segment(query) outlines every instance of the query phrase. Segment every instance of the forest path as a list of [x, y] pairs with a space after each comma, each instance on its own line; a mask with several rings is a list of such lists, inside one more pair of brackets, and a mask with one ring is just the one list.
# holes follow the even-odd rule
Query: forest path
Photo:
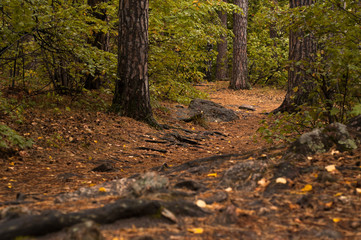
[[[101, 225], [100, 230], [105, 239], [138, 239], [284, 239], [360, 239], [360, 167], [361, 151], [357, 149], [351, 152], [330, 151], [298, 161], [283, 158], [288, 146], [272, 146], [255, 135], [262, 119], [267, 117], [262, 113], [271, 111], [280, 105], [285, 93], [279, 90], [255, 88], [247, 91], [233, 91], [228, 89], [226, 81], [197, 86], [209, 94], [210, 99], [237, 112], [240, 118], [231, 122], [211, 122], [204, 126], [178, 120], [175, 113], [179, 104], [162, 102], [163, 111], [156, 110], [156, 118], [160, 123], [169, 125], [169, 129], [157, 130], [131, 119], [101, 112], [96, 112], [70, 105], [71, 111], [64, 106], [59, 106], [55, 109], [31, 109], [26, 112], [26, 123], [16, 130], [36, 141], [34, 147], [4, 159], [0, 171], [0, 216], [6, 216], [10, 206], [19, 206], [16, 214], [52, 213], [55, 220], [58, 215], [50, 210], [60, 211], [66, 219], [74, 219], [72, 214], [87, 215], [87, 209], [96, 209]], [[110, 224], [103, 224], [107, 217], [113, 218], [112, 209], [122, 208], [124, 202], [134, 206], [125, 210], [127, 217]], [[70, 239], [69, 230], [64, 230], [41, 237], [40, 240], [59, 240]], [[23, 230], [23, 222], [30, 218], [25, 217], [3, 223], [0, 219], [0, 234], [8, 231], [5, 226], [9, 222]], [[139, 205], [153, 213], [162, 210], [162, 215], [146, 215], [147, 211], [137, 211]], [[239, 105], [254, 105], [257, 111], [239, 109]], [[38, 229], [44, 234], [45, 227], [34, 228], [27, 224], [29, 230]], [[43, 219], [46, 214], [39, 217], [45, 225], [49, 223]], [[163, 186], [153, 191], [148, 191], [154, 186]], [[54, 220], [53, 224], [60, 230], [58, 222]], [[102, 215], [107, 208], [108, 216]], [[148, 205], [156, 208], [148, 210]], [[31, 224], [39, 224], [34, 220]]]
[[[176, 103], [163, 102], [163, 106], [169, 109], [165, 112], [156, 110], [156, 115], [159, 122], [177, 128], [161, 131], [151, 128], [147, 125], [130, 119], [100, 112], [89, 111], [83, 106], [78, 107], [70, 105], [71, 112], [65, 104], [53, 108], [43, 109], [32, 108], [25, 113], [25, 124], [15, 129], [20, 133], [33, 139], [36, 143], [32, 149], [22, 151], [18, 154], [4, 161], [4, 165], [0, 170], [0, 202], [15, 200], [17, 192], [38, 198], [46, 199], [58, 193], [72, 191], [84, 186], [91, 186], [105, 181], [127, 177], [139, 173], [144, 173], [165, 163], [172, 166], [197, 158], [230, 153], [241, 153], [270, 146], [261, 141], [255, 144], [253, 137], [260, 125], [260, 120], [266, 117], [262, 113], [271, 111], [280, 105], [284, 97], [285, 91], [263, 88], [257, 88], [235, 91], [228, 89], [228, 82], [213, 82], [198, 86], [199, 89], [209, 94], [211, 100], [237, 112], [241, 119], [231, 122], [209, 123], [207, 128], [197, 125], [180, 121], [175, 117]], [[175, 132], [200, 144], [187, 144], [176, 139], [171, 135]], [[109, 171], [90, 171], [103, 163], [109, 166]], [[256, 111], [241, 110], [237, 107], [243, 104], [255, 106]], [[223, 135], [210, 134], [217, 131]], [[35, 101], [47, 101], [47, 99], [38, 99]]]

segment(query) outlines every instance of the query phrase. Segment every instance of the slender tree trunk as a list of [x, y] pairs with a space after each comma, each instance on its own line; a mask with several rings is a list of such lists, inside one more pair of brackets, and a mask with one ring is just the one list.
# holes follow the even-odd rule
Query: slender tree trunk
[[113, 110], [123, 115], [139, 120], [144, 121], [152, 125], [156, 125], [155, 121], [153, 117], [152, 110], [150, 103], [148, 76], [148, 28], [149, 4], [148, 0], [119, 0], [119, 24], [118, 69], [118, 78], [116, 82], [116, 88], [112, 106]]
[[[304, 32], [300, 31], [291, 30], [289, 36], [289, 56], [290, 66], [288, 72], [288, 84], [287, 93], [283, 102], [280, 107], [273, 111], [276, 112], [293, 112], [297, 111], [298, 107], [304, 104], [313, 104], [314, 98], [309, 95], [314, 87], [312, 76], [311, 78], [312, 73], [306, 73], [306, 69], [312, 69], [312, 62], [314, 62], [314, 57], [316, 53], [316, 43], [312, 34], [306, 35]], [[290, 0], [290, 7], [293, 8], [304, 6], [310, 6], [313, 2], [313, 0]]]
[[[92, 37], [92, 39], [89, 39], [89, 43], [93, 46], [97, 47], [99, 49], [104, 51], [108, 51], [109, 49], [109, 34], [101, 31], [97, 32], [95, 32]], [[87, 89], [99, 89], [102, 84], [102, 75], [99, 70], [96, 70], [94, 74], [95, 75], [87, 75], [85, 81], [85, 86], [83, 86]], [[88, 0], [88, 5], [92, 7], [92, 14], [97, 18], [103, 21], [107, 21], [107, 15], [104, 9], [100, 11], [96, 9], [97, 5], [101, 3], [108, 2], [108, 0]]]
[[[226, 80], [227, 78], [227, 36], [223, 33], [220, 38], [220, 41], [217, 46], [217, 51], [218, 53], [216, 63], [216, 80]], [[227, 28], [227, 13], [219, 10], [218, 14], [221, 22], [221, 25], [225, 28]], [[227, 0], [222, 1], [227, 2]]]
[[249, 89], [250, 87], [248, 80], [247, 54], [247, 28], [248, 20], [247, 22], [248, 12], [248, 0], [234, 0], [234, 4], [240, 7], [243, 11], [243, 13], [235, 13], [233, 18], [234, 20], [234, 24], [233, 29], [235, 37], [233, 43], [233, 63], [232, 78], [230, 84], [230, 88], [235, 90], [244, 89]]

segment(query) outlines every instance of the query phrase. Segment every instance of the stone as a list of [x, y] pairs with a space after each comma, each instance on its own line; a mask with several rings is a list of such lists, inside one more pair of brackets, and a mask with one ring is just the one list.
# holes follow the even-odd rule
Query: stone
[[290, 146], [289, 151], [306, 156], [312, 155], [318, 153], [323, 153], [329, 151], [335, 145], [336, 149], [342, 152], [352, 150], [357, 148], [356, 142], [349, 133], [346, 125], [339, 123], [334, 123], [329, 125], [324, 128], [317, 128], [309, 132], [304, 134]]
[[68, 235], [67, 239], [74, 240], [103, 240], [105, 239], [101, 232], [99, 227], [95, 222], [91, 221], [85, 221], [85, 222], [77, 224], [71, 227], [68, 231]]
[[205, 116], [208, 121], [215, 122], [228, 122], [233, 121], [239, 119], [239, 118], [233, 110], [225, 108], [226, 107], [221, 106], [221, 105], [209, 100], [197, 99], [195, 99], [190, 102], [189, 108], [191, 111], [191, 116], [201, 113]]
[[254, 106], [250, 105], [241, 105], [237, 108], [241, 109], [253, 111], [256, 111], [256, 108]]
[[239, 163], [233, 166], [227, 170], [221, 180], [220, 185], [226, 187], [231, 187], [235, 189], [240, 189], [253, 190], [257, 185], [257, 181], [261, 179], [268, 165], [263, 161], [251, 160]]

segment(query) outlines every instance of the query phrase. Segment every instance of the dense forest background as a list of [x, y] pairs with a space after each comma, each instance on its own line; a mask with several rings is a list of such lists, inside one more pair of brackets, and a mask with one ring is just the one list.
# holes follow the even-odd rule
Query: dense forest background
[[[247, 18], [246, 39], [247, 53], [244, 61], [247, 66], [244, 77], [247, 81], [247, 88], [255, 85], [287, 89], [287, 96], [291, 99], [301, 95], [308, 99], [293, 103], [297, 107], [279, 109], [273, 113], [282, 115], [282, 120], [273, 127], [278, 128], [290, 119], [296, 119], [304, 127], [314, 127], [324, 123], [337, 121], [342, 122], [361, 113], [361, 39], [361, 21], [360, 2], [352, 0], [303, 1], [299, 0], [248, 1], [192, 0], [152, 0], [149, 4], [149, 54], [148, 61], [150, 102], [154, 108], [160, 107], [159, 101], [168, 100], [188, 104], [194, 97], [207, 98], [206, 94], [195, 89], [194, 85], [203, 81], [232, 80], [232, 74], [238, 66], [234, 64], [234, 27], [237, 15]], [[105, 111], [110, 107], [100, 96], [104, 94], [114, 94], [118, 65], [118, 42], [123, 36], [119, 36], [119, 1], [97, 0], [82, 1], [54, 0], [2, 0], [0, 4], [0, 78], [1, 82], [0, 103], [0, 121], [5, 115], [20, 123], [24, 109], [39, 105], [31, 100], [31, 96], [41, 95], [61, 101], [64, 96], [71, 96], [75, 105], [85, 105]], [[6, 148], [13, 144], [23, 147], [29, 144], [4, 123], [0, 123], [0, 147]], [[301, 84], [290, 84], [290, 71], [296, 76], [303, 75]], [[269, 136], [273, 134], [271, 126], [265, 124], [263, 134]], [[85, 101], [84, 95], [93, 96], [99, 100], [91, 103]], [[312, 42], [312, 49], [301, 49], [296, 46]], [[45, 100], [40, 104], [49, 107], [50, 102]], [[9, 92], [16, 93], [9, 98]], [[50, 107], [57, 109], [56, 103]]]

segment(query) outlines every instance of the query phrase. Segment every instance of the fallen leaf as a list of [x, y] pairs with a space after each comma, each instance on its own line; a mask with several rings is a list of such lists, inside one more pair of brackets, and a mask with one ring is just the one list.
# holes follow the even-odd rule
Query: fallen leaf
[[265, 187], [269, 184], [269, 181], [265, 178], [263, 178], [257, 182], [260, 186]]
[[196, 203], [197, 206], [203, 208], [205, 208], [207, 205], [205, 201], [201, 200], [197, 200]]
[[229, 187], [224, 190], [227, 192], [231, 192], [233, 189], [230, 187]]
[[280, 177], [276, 179], [276, 183], [286, 184], [287, 183], [287, 179], [283, 178], [284, 177]]
[[333, 218], [333, 222], [337, 223], [342, 219], [339, 218]]
[[206, 176], [210, 177], [217, 177], [217, 173], [211, 173]]
[[336, 169], [335, 165], [329, 165], [324, 168], [329, 172], [333, 172], [337, 170]]
[[303, 192], [308, 192], [312, 190], [312, 185], [308, 184], [307, 184], [300, 190]]
[[204, 230], [202, 229], [204, 228], [189, 228], [191, 229], [187, 229], [189, 233], [190, 232], [196, 234], [202, 234]]
[[106, 192], [106, 189], [104, 187], [100, 187], [99, 190], [99, 192]]
[[356, 188], [356, 192], [359, 194], [361, 194], [361, 188]]

